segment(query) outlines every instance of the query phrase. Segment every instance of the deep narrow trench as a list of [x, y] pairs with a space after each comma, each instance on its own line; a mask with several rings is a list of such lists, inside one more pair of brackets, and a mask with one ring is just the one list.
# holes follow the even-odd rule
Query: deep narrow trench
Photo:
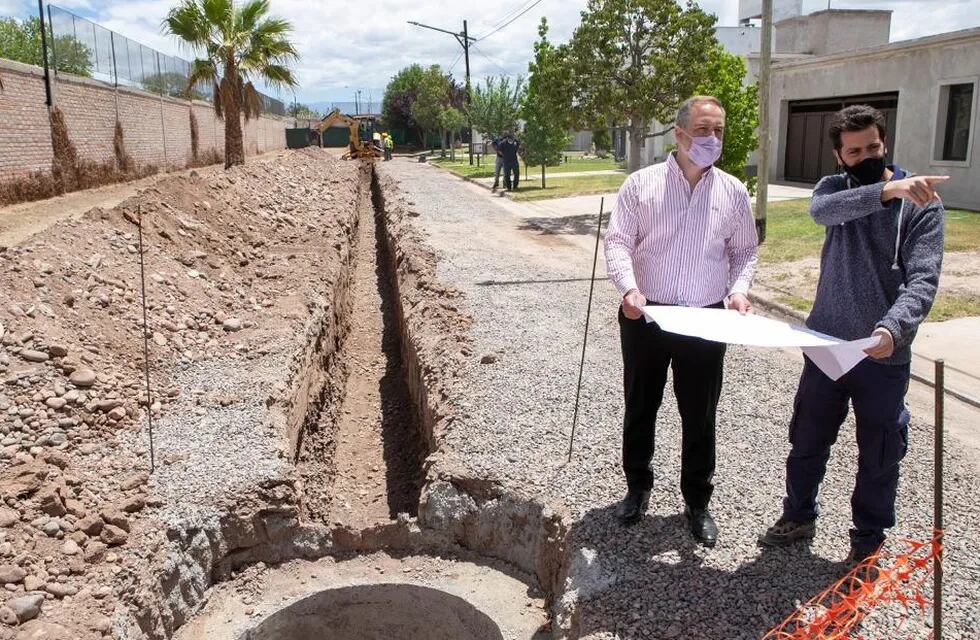
[[[385, 237], [383, 202], [372, 196], [373, 184], [362, 184], [359, 216], [349, 296], [351, 303], [350, 330], [341, 348], [341, 357], [347, 370], [346, 384], [338, 412], [323, 411], [335, 417], [333, 425], [320, 425], [318, 438], [331, 438], [331, 447], [318, 447], [319, 455], [333, 460], [307, 460], [310, 465], [330, 471], [316, 475], [321, 486], [307, 488], [319, 498], [310, 503], [309, 514], [331, 524], [340, 524], [359, 529], [391, 520], [403, 511], [416, 516], [422, 483], [422, 462], [426, 454], [424, 440], [420, 434], [418, 414], [408, 389], [402, 356], [399, 308], [393, 274], [393, 265]], [[373, 179], [373, 172], [363, 171], [362, 180]]]

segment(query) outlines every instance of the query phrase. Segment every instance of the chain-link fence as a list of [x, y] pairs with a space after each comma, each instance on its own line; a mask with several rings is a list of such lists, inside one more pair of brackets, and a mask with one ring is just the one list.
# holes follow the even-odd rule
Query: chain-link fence
[[[49, 55], [51, 67], [56, 74], [62, 72], [96, 78], [113, 84], [137, 87], [153, 93], [180, 98], [211, 100], [213, 96], [213, 84], [201, 81], [188, 89], [191, 64], [183, 59], [166, 55], [54, 5], [47, 5], [47, 16], [51, 38]], [[286, 111], [283, 102], [260, 93], [263, 112], [284, 115]]]

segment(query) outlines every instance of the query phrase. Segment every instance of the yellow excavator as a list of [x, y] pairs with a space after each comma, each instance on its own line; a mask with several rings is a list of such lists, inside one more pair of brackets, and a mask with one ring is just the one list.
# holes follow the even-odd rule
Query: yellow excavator
[[349, 150], [343, 157], [344, 159], [379, 158], [383, 155], [383, 150], [374, 144], [375, 118], [368, 116], [349, 116], [342, 113], [336, 108], [326, 116], [325, 116], [316, 127], [317, 132], [322, 136], [327, 129], [333, 126], [342, 125], [348, 127], [350, 134]]

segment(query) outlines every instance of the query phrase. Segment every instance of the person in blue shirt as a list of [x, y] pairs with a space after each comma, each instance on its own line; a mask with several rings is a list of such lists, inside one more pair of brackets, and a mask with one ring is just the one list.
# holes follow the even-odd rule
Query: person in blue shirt
[[842, 172], [822, 179], [815, 188], [809, 212], [816, 223], [826, 228], [816, 298], [806, 326], [848, 341], [876, 335], [879, 344], [867, 350], [868, 357], [835, 382], [805, 358], [788, 433], [792, 447], [786, 462], [786, 493], [780, 518], [759, 541], [765, 546], [784, 546], [815, 537], [819, 492], [831, 451], [849, 411], [854, 406], [858, 452], [856, 481], [851, 499], [850, 563], [857, 564], [876, 553], [886, 539], [885, 530], [895, 525], [899, 464], [907, 452], [910, 415], [904, 402], [910, 378], [911, 346], [918, 328], [929, 313], [937, 292], [944, 247], [944, 207], [934, 187], [949, 178], [944, 176], [915, 176], [896, 165], [886, 165], [886, 120], [878, 110], [864, 104], [841, 109], [832, 120], [829, 133]]
[[496, 147], [503, 161], [504, 177], [504, 186], [507, 191], [517, 190], [519, 185], [520, 168], [519, 161], [520, 144], [514, 135], [512, 131], [506, 131], [502, 137]]

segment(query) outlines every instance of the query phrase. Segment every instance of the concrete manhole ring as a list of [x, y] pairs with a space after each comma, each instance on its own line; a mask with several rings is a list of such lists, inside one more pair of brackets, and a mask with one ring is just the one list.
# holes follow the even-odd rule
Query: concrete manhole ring
[[388, 640], [395, 638], [402, 640], [504, 640], [501, 630], [491, 618], [461, 597], [433, 588], [411, 584], [383, 583], [352, 586], [326, 590], [307, 597], [274, 613], [241, 636], [241, 640]]

